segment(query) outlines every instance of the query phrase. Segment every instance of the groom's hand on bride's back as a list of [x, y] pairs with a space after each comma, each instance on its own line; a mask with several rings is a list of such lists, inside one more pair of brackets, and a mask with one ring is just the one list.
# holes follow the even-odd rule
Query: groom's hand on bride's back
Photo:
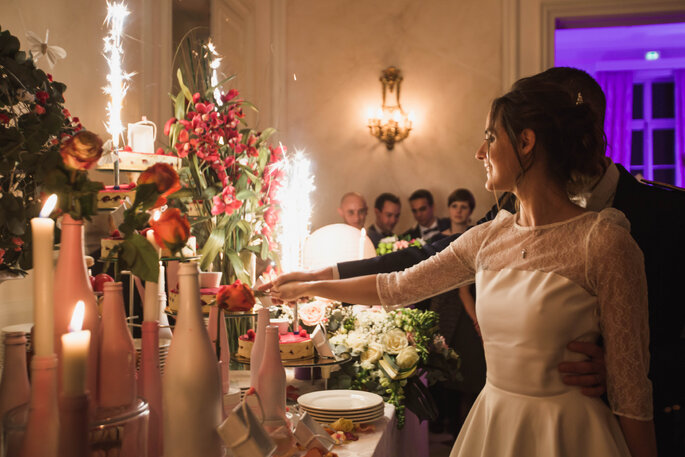
[[559, 364], [558, 369], [562, 376], [562, 381], [568, 385], [581, 387], [581, 391], [584, 395], [592, 397], [599, 397], [606, 392], [606, 368], [603, 349], [594, 343], [574, 341], [567, 345], [567, 349], [573, 352], [579, 353], [587, 356], [587, 360], [575, 362], [565, 361]]

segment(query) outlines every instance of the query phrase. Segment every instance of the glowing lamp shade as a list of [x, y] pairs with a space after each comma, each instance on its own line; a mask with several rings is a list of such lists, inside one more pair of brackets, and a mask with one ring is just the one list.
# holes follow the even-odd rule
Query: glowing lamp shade
[[346, 224], [332, 224], [321, 228], [313, 232], [307, 239], [304, 245], [303, 260], [304, 269], [317, 269], [327, 267], [340, 262], [373, 257], [377, 254], [372, 242], [365, 234], [362, 240], [362, 231]]

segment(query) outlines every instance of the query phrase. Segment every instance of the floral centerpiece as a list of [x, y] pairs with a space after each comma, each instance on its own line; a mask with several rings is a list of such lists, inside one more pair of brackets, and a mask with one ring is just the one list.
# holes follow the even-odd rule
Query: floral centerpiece
[[377, 255], [382, 255], [393, 252], [410, 247], [421, 247], [427, 243], [422, 238], [406, 239], [401, 239], [395, 235], [395, 236], [386, 237], [381, 239], [376, 249]]
[[[82, 174], [69, 170], [63, 165], [60, 153], [63, 144], [69, 143], [73, 146], [81, 146], [69, 139], [82, 129], [79, 119], [72, 116], [64, 106], [65, 85], [53, 80], [52, 76], [35, 67], [33, 57], [20, 50], [20, 41], [8, 31], [4, 30], [0, 32], [0, 271], [22, 273], [32, 266], [30, 225], [29, 220], [40, 212], [39, 189], [48, 181], [53, 182], [60, 179], [59, 172], [66, 182], [71, 181], [74, 201], [80, 208], [70, 207], [66, 201], [59, 201], [62, 210], [76, 216], [86, 216], [91, 215], [89, 199], [79, 199], [94, 185]], [[88, 162], [88, 158], [79, 165], [85, 167]], [[94, 147], [91, 152], [97, 153], [98, 148]]]
[[182, 158], [181, 182], [190, 190], [195, 216], [191, 217], [192, 231], [201, 247], [201, 269], [223, 272], [222, 283], [231, 284], [236, 278], [249, 285], [253, 281], [245, 265], [253, 254], [264, 259], [274, 258], [272, 232], [278, 220], [278, 206], [275, 197], [282, 174], [280, 163], [285, 148], [268, 145], [268, 139], [274, 129], [257, 132], [245, 126], [243, 108], [247, 103], [241, 100], [235, 88], [223, 93], [220, 89], [222, 83], [212, 84], [212, 75], [217, 66], [217, 56], [211, 44], [201, 44], [197, 49], [189, 41], [187, 66], [178, 70], [179, 94], [174, 98], [175, 116], [166, 123], [164, 131], [171, 141], [168, 147], [157, 152], [172, 154]]
[[406, 406], [422, 420], [435, 418], [437, 408], [421, 378], [425, 378], [429, 384], [442, 380], [459, 379], [459, 359], [457, 354], [446, 345], [443, 337], [438, 334], [438, 315], [434, 312], [406, 308], [388, 312], [378, 307], [354, 313], [352, 307], [332, 306], [327, 314], [326, 321], [329, 332], [329, 339], [335, 353], [349, 352], [354, 359], [354, 363], [343, 366], [341, 370], [333, 373], [330, 385], [334, 388], [349, 388], [375, 392], [396, 407], [399, 429], [404, 425]]

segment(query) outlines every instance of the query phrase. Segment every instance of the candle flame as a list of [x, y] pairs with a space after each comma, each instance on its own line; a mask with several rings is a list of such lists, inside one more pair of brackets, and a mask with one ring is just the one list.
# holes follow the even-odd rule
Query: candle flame
[[84, 318], [85, 310], [85, 305], [83, 301], [79, 300], [76, 305], [68, 328], [69, 332], [73, 332], [80, 331], [82, 328]]
[[39, 217], [46, 218], [50, 216], [56, 205], [57, 201], [57, 195], [55, 194], [51, 194], [46, 201], [42, 209], [39, 214]]

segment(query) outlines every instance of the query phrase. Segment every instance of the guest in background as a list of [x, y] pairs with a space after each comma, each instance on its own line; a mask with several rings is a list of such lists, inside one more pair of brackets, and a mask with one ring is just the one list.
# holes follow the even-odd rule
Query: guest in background
[[450, 227], [441, 233], [447, 236], [462, 233], [472, 226], [470, 218], [475, 208], [475, 199], [473, 195], [468, 189], [461, 188], [452, 192], [448, 197], [448, 210], [450, 223]]
[[341, 199], [338, 211], [345, 224], [352, 226], [358, 229], [362, 229], [364, 227], [365, 221], [368, 211], [368, 206], [363, 196], [356, 192], [347, 192]]
[[427, 241], [450, 227], [450, 221], [446, 218], [437, 218], [434, 214], [434, 201], [432, 193], [425, 189], [420, 189], [415, 191], [410, 195], [409, 200], [412, 213], [418, 224], [404, 233], [403, 236], [408, 236], [411, 238], [421, 238]]
[[391, 193], [382, 193], [376, 198], [374, 206], [375, 218], [375, 224], [370, 225], [367, 230], [367, 236], [372, 240], [374, 247], [378, 247], [378, 243], [382, 238], [395, 236], [394, 229], [399, 220], [401, 209], [401, 203], [399, 198], [395, 195]]

